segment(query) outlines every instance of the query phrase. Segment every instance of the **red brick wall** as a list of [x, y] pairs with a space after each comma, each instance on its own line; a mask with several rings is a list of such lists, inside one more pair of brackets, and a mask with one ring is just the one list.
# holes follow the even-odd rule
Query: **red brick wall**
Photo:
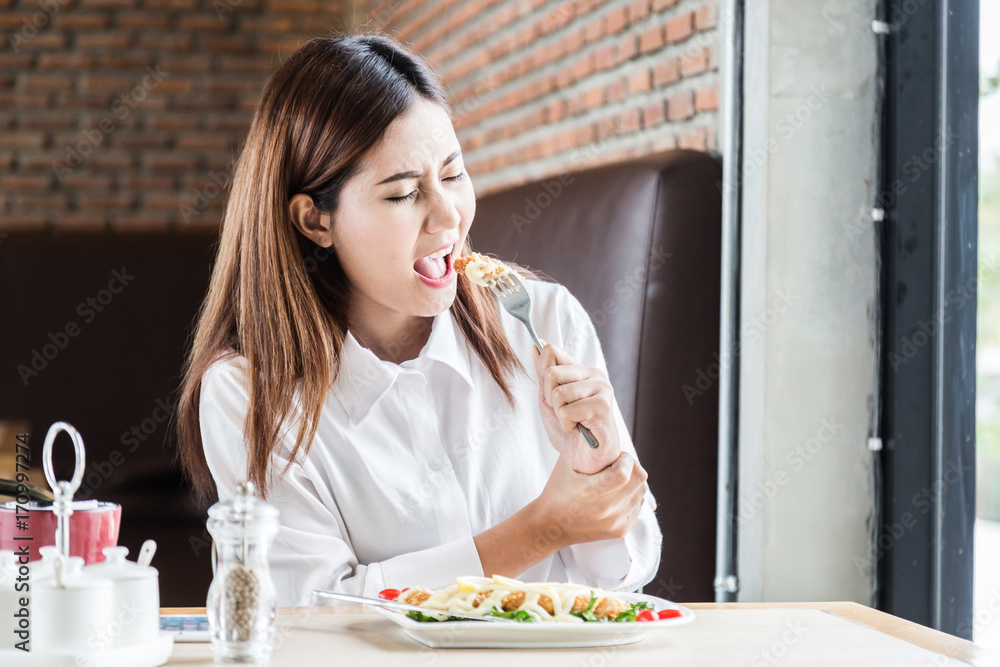
[[433, 2], [405, 2], [401, 0], [366, 0], [358, 3], [360, 14], [408, 44], [431, 61], [451, 89], [459, 138], [479, 195], [535, 179], [598, 164], [611, 163], [677, 147], [716, 150], [718, 91], [718, 21], [716, 0], [437, 0]]
[[0, 0], [0, 230], [61, 230], [184, 231], [218, 226], [225, 197], [220, 188], [229, 179], [232, 159], [245, 136], [260, 90], [282, 55], [287, 55], [306, 39], [345, 25], [347, 3], [334, 0]]
[[309, 37], [353, 23], [390, 32], [430, 59], [451, 89], [460, 139], [479, 195], [529, 180], [681, 146], [701, 150], [715, 149], [717, 113], [717, 24], [715, 0], [434, 0], [387, 0], [352, 3], [323, 0], [0, 0], [0, 230], [187, 230], [216, 227], [225, 198], [224, 189], [262, 87], [279, 60]]

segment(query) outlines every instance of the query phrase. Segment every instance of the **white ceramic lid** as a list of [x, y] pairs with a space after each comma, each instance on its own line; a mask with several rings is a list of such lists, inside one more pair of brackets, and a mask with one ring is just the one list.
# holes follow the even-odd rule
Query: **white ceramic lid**
[[86, 566], [86, 571], [116, 580], [123, 580], [153, 578], [158, 577], [158, 571], [150, 566], [144, 566], [132, 561], [126, 560], [129, 549], [123, 546], [112, 546], [101, 549], [105, 556], [104, 561]]
[[[53, 576], [53, 564], [59, 553], [57, 547], [53, 545], [47, 545], [38, 548], [41, 559], [36, 559], [30, 562], [31, 572], [32, 579], [39, 580]], [[70, 562], [74, 562], [79, 561], [81, 568], [85, 560], [82, 557], [70, 556]]]
[[[55, 571], [58, 567], [58, 558], [53, 559], [52, 569], [38, 585], [50, 588], [87, 589], [112, 588], [114, 584], [112, 580], [103, 576], [83, 570], [84, 561], [82, 557], [71, 556], [63, 562], [63, 570], [60, 577]], [[61, 579], [62, 586], [58, 585]]]

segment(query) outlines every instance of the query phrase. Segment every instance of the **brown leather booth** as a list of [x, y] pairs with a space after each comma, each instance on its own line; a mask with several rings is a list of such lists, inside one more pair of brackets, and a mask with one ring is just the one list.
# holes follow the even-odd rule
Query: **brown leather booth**
[[717, 386], [711, 376], [718, 376], [721, 235], [721, 163], [703, 153], [675, 151], [628, 162], [550, 178], [479, 199], [470, 237], [474, 248], [542, 271], [569, 288], [591, 316], [603, 348], [615, 394], [658, 503], [658, 516], [664, 537], [661, 564], [656, 578], [643, 591], [679, 601], [713, 600], [717, 463]]
[[[480, 199], [471, 235], [475, 248], [539, 269], [568, 286], [592, 316], [603, 345], [615, 392], [658, 501], [664, 546], [659, 574], [644, 591], [682, 601], [711, 599], [714, 563], [717, 393], [711, 376], [718, 342], [721, 171], [717, 160], [698, 152], [676, 152], [544, 180]], [[217, 234], [83, 234], [61, 233], [12, 233], [0, 241], [0, 308], [6, 316], [0, 348], [0, 420], [26, 420], [31, 427], [35, 483], [42, 482], [41, 449], [49, 425], [63, 419], [79, 428], [87, 448], [86, 496], [116, 502], [124, 506], [120, 539], [134, 559], [143, 540], [156, 539], [163, 606], [203, 605], [211, 575], [205, 509], [194, 502], [174, 458], [175, 444], [167, 436], [190, 327], [207, 287]], [[73, 461], [68, 437], [58, 440], [56, 473], [66, 479]], [[33, 362], [42, 369], [23, 378], [19, 368]]]

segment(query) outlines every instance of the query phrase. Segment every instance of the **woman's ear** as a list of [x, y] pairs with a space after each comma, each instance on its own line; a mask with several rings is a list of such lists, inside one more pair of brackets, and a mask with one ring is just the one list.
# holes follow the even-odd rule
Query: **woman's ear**
[[325, 248], [329, 247], [333, 244], [332, 231], [332, 216], [327, 213], [323, 213], [316, 209], [310, 196], [300, 193], [293, 196], [289, 202], [289, 213], [293, 222], [300, 232], [316, 244]]

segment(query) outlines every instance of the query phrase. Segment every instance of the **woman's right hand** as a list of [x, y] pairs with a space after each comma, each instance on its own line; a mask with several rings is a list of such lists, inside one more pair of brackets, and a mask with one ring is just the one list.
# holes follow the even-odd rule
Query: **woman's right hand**
[[559, 456], [552, 472], [542, 492], [535, 502], [538, 506], [540, 525], [536, 535], [548, 543], [544, 546], [560, 549], [573, 544], [598, 540], [624, 537], [637, 519], [646, 489], [647, 473], [632, 456], [623, 451], [611, 465], [597, 473], [589, 474], [575, 472], [563, 457]]

